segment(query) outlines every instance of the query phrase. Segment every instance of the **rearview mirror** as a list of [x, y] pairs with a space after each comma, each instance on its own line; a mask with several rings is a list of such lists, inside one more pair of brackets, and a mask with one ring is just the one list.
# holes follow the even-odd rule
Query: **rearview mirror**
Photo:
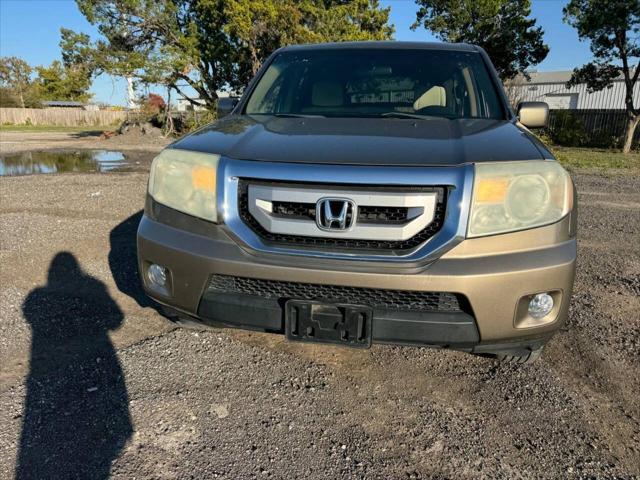
[[219, 98], [217, 102], [217, 117], [221, 118], [231, 113], [239, 101], [239, 97], [226, 97], [222, 98]]
[[549, 113], [549, 107], [547, 103], [543, 102], [521, 102], [518, 106], [518, 116], [520, 123], [529, 128], [539, 128], [546, 127], [548, 123]]

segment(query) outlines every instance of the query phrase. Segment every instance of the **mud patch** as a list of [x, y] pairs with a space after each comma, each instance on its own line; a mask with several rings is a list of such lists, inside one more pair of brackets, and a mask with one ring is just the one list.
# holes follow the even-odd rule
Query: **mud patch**
[[12, 176], [75, 172], [105, 172], [115, 170], [129, 169], [128, 167], [139, 165], [139, 162], [119, 151], [105, 150], [75, 150], [65, 151], [32, 151], [16, 153], [0, 154], [0, 176]]

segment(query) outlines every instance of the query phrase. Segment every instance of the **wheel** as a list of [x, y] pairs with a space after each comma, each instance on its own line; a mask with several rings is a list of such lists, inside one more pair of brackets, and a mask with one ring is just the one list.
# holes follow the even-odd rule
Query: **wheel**
[[496, 357], [500, 363], [511, 364], [530, 364], [536, 361], [541, 355], [543, 351], [543, 347], [540, 348], [529, 350], [528, 353], [521, 355], [497, 354], [496, 353]]

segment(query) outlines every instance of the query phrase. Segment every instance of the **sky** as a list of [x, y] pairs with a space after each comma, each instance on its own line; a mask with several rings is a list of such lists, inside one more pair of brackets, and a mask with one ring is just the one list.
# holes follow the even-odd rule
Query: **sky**
[[[54, 60], [61, 58], [59, 44], [61, 26], [90, 34], [94, 38], [98, 37], [97, 29], [88, 23], [78, 9], [74, 0], [0, 0], [0, 56], [19, 56], [32, 65], [48, 65]], [[532, 0], [532, 15], [545, 32], [544, 40], [550, 46], [550, 52], [546, 59], [535, 68], [539, 71], [570, 70], [589, 61], [591, 57], [588, 43], [580, 42], [574, 29], [562, 22], [562, 9], [566, 0]], [[382, 6], [391, 6], [391, 21], [396, 27], [395, 39], [400, 40], [429, 41], [437, 41], [424, 27], [413, 32], [410, 27], [415, 20], [416, 5], [413, 0], [381, 0]], [[126, 84], [123, 80], [104, 75], [95, 80], [91, 90], [94, 101], [118, 105], [126, 105]]]

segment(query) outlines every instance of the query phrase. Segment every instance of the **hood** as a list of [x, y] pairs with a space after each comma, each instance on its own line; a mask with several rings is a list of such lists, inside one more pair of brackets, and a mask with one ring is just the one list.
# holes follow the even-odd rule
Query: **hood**
[[418, 119], [378, 118], [287, 118], [268, 116], [233, 115], [205, 127], [173, 143], [172, 148], [220, 154], [234, 159], [263, 161], [332, 164], [407, 166], [456, 165], [471, 162], [510, 161], [552, 158], [550, 153], [529, 132], [510, 121], [481, 119], [468, 119], [452, 120], [441, 118]]

